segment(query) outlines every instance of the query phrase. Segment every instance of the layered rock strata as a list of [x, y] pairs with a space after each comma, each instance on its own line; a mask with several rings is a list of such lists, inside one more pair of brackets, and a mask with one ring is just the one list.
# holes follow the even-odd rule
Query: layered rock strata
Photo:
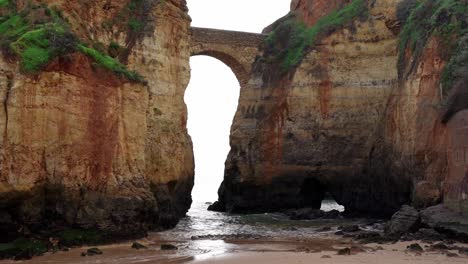
[[[370, 10], [370, 17], [364, 21], [355, 20], [349, 25], [322, 39], [313, 49], [309, 50], [295, 71], [274, 82], [268, 82], [261, 71], [254, 72], [248, 84], [242, 88], [240, 103], [232, 128], [231, 141], [232, 149], [227, 160], [225, 179], [220, 189], [220, 202], [222, 209], [233, 212], [254, 212], [271, 211], [297, 207], [319, 207], [326, 192], [331, 193], [340, 204], [346, 205], [348, 211], [381, 212], [385, 207], [390, 211], [398, 208], [409, 196], [408, 181], [389, 177], [377, 179], [363, 175], [363, 168], [369, 158], [375, 133], [381, 121], [390, 92], [398, 82], [396, 65], [398, 56], [396, 51], [397, 37], [387, 25], [396, 16], [392, 4], [385, 1], [378, 1]], [[307, 8], [299, 18], [312, 23], [324, 15], [312, 18]], [[302, 6], [314, 5], [312, 1], [302, 1]], [[385, 182], [387, 187], [386, 191], [380, 188]], [[298, 12], [293, 4], [293, 12]]]
[[[367, 2], [366, 18], [356, 18], [351, 22], [336, 28], [336, 13], [328, 16], [329, 11], [322, 12], [311, 7], [323, 6], [325, 1], [293, 1], [290, 14], [267, 28], [265, 32], [285, 31], [292, 16], [312, 27], [333, 24], [312, 47], [305, 50], [304, 56], [292, 70], [264, 66], [269, 57], [266, 50], [262, 59], [257, 61], [248, 84], [242, 87], [240, 103], [231, 132], [231, 151], [227, 159], [224, 182], [219, 190], [219, 201], [211, 209], [232, 212], [261, 212], [303, 207], [319, 208], [326, 193], [330, 193], [350, 213], [390, 216], [404, 204], [413, 202], [416, 206], [425, 207], [444, 201], [446, 205], [458, 211], [466, 212], [466, 167], [464, 146], [466, 139], [466, 78], [458, 80], [449, 96], [443, 96], [440, 88], [441, 76], [448, 59], [444, 51], [442, 39], [430, 38], [419, 56], [411, 60], [411, 49], [400, 51], [401, 9], [411, 1], [376, 0]], [[359, 1], [331, 1], [323, 10], [352, 6]], [[298, 34], [283, 32], [284, 38], [275, 41], [278, 45], [297, 40]], [[446, 1], [445, 7], [460, 3]]]
[[[142, 235], [146, 230], [173, 227], [190, 207], [194, 165], [191, 140], [186, 131], [187, 115], [183, 95], [189, 80], [189, 34], [190, 20], [184, 0], [156, 1], [144, 9], [150, 19], [144, 32], [134, 41], [129, 41], [128, 31], [104, 25], [119, 15], [131, 1], [89, 1], [77, 3], [73, 1], [41, 1], [61, 9], [78, 37], [90, 42], [117, 43], [127, 48], [127, 67], [138, 70], [147, 81], [147, 85], [130, 82], [104, 69], [95, 66], [90, 57], [77, 53], [54, 60], [38, 74], [21, 74], [17, 61], [0, 59], [0, 94], [3, 105], [0, 111], [0, 201], [1, 219], [17, 227], [23, 226], [33, 230], [65, 226], [100, 230], [125, 236]], [[16, 1], [19, 10], [28, 3]]]

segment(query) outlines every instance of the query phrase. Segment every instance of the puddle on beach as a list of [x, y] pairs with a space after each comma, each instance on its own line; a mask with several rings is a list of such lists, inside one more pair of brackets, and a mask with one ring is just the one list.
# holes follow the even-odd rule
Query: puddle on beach
[[[69, 251], [51, 254], [28, 261], [21, 262], [7, 261], [0, 261], [0, 264], [9, 263], [66, 264], [80, 263], [91, 264], [110, 263], [184, 263], [208, 259], [218, 255], [239, 252], [292, 252], [302, 247], [306, 247], [315, 253], [324, 250], [332, 250], [337, 241], [333, 235], [338, 225], [364, 224], [369, 220], [357, 219], [344, 219], [301, 221], [292, 221], [282, 214], [230, 215], [223, 213], [207, 211], [207, 203], [194, 203], [186, 218], [182, 219], [176, 228], [163, 232], [151, 234], [140, 242], [148, 246], [148, 249], [140, 250], [131, 249], [131, 242], [104, 246], [99, 247], [105, 254], [92, 257], [80, 257], [81, 253], [87, 248], [76, 248]], [[342, 211], [344, 209], [333, 201], [323, 201], [322, 210], [329, 211], [334, 209]], [[176, 251], [160, 251], [160, 245], [165, 243], [174, 244], [180, 249]], [[322, 232], [317, 231], [326, 227], [331, 227], [330, 231]]]

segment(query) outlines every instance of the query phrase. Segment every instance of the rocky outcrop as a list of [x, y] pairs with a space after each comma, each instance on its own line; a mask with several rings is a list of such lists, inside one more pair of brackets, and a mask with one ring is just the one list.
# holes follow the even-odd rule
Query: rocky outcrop
[[468, 242], [468, 220], [466, 216], [456, 213], [452, 210], [443, 205], [439, 205], [437, 206], [429, 207], [421, 212], [421, 219], [423, 224], [440, 232], [444, 233], [453, 238], [464, 242]]
[[[150, 229], [160, 229], [174, 226], [190, 207], [194, 167], [191, 141], [186, 130], [187, 115], [183, 97], [189, 78], [189, 19], [184, 0], [157, 1], [142, 8], [151, 20], [139, 21], [147, 23], [137, 35], [116, 26], [109, 28], [104, 25], [126, 10], [131, 1], [81, 1], [44, 1], [57, 7], [72, 25], [73, 31], [83, 41], [105, 45], [115, 42], [126, 50], [125, 59], [128, 68], [135, 69], [146, 79], [147, 85], [131, 82], [95, 65], [89, 57], [78, 53], [55, 59], [37, 74], [22, 74], [15, 60], [0, 60], [0, 94], [3, 105], [0, 111], [0, 207], [2, 218], [33, 231], [64, 226], [101, 230], [121, 236], [137, 236]], [[20, 10], [26, 2], [16, 1]], [[137, 1], [143, 4], [148, 1]]]
[[[427, 11], [414, 14], [405, 25], [412, 8], [417, 4], [413, 1], [380, 0], [370, 1], [339, 1], [293, 0], [291, 13], [264, 30], [269, 34], [263, 48], [263, 56], [256, 61], [249, 82], [242, 87], [240, 101], [231, 132], [231, 151], [227, 159], [224, 182], [219, 190], [219, 201], [212, 208], [232, 212], [259, 212], [308, 207], [318, 209], [326, 192], [330, 193], [348, 212], [386, 216], [391, 216], [404, 204], [414, 203], [417, 207], [422, 208], [443, 202], [449, 207], [459, 211], [466, 211], [466, 135], [466, 63], [466, 46], [457, 32], [444, 38], [454, 38], [458, 44], [456, 55], [435, 33], [439, 24], [454, 23], [466, 28], [462, 3], [455, 1], [427, 1]], [[442, 91], [449, 82], [454, 82], [449, 94]], [[427, 26], [426, 21], [435, 17], [441, 21]], [[422, 30], [427, 30], [424, 38], [413, 37]], [[359, 3], [365, 3], [368, 8], [360, 10]], [[448, 65], [455, 70], [444, 71]], [[407, 43], [408, 39], [413, 39], [412, 46]], [[310, 26], [304, 30], [303, 24]]]
[[[413, 48], [400, 44], [399, 85], [394, 88], [389, 99], [381, 131], [377, 132], [378, 139], [374, 144], [374, 154], [370, 159], [366, 169], [377, 174], [388, 174], [399, 175], [411, 180], [413, 188], [411, 199], [415, 206], [422, 207], [427, 207], [443, 202], [453, 210], [466, 212], [466, 187], [467, 177], [465, 151], [467, 145], [466, 114], [462, 106], [467, 104], [466, 97], [466, 84], [462, 90], [460, 84], [466, 81], [466, 69], [468, 63], [463, 52], [454, 50], [437, 35], [426, 31], [427, 39], [417, 40], [422, 43], [413, 44]], [[433, 6], [445, 10], [439, 7], [443, 1], [428, 1], [419, 8], [442, 20], [446, 15], [455, 21], [461, 18], [452, 10], [448, 9], [439, 13], [435, 12]], [[464, 72], [461, 78], [450, 77], [455, 81], [453, 87], [446, 87], [445, 82], [447, 71]], [[454, 43], [458, 43], [458, 50], [466, 49], [465, 37], [454, 35], [443, 38], [454, 38]], [[447, 68], [448, 62], [460, 57], [464, 59], [465, 67], [461, 62], [458, 68]], [[407, 23], [415, 23], [414, 20], [428, 19], [414, 15]], [[457, 2], [444, 1], [463, 6], [466, 10], [466, 1]], [[407, 30], [402, 33], [402, 44], [406, 34], [410, 34]], [[466, 12], [462, 12], [460, 16], [466, 20]], [[408, 29], [420, 30], [409, 25]], [[450, 94], [443, 90], [451, 89]]]
[[[391, 176], [378, 177], [365, 176], [363, 169], [372, 151], [373, 138], [382, 117], [390, 92], [397, 83], [397, 36], [387, 27], [388, 21], [394, 19], [396, 6], [388, 1], [378, 1], [369, 9], [370, 17], [362, 21], [356, 19], [324, 38], [306, 53], [302, 61], [294, 71], [286, 74], [279, 80], [264, 78], [266, 70], [259, 67], [254, 71], [248, 84], [242, 88], [239, 107], [232, 127], [231, 150], [226, 165], [225, 179], [219, 191], [221, 208], [233, 212], [259, 212], [293, 208], [312, 207], [318, 209], [326, 192], [330, 192], [338, 202], [346, 206], [347, 210], [364, 212], [389, 213], [399, 209], [403, 201], [407, 201], [410, 194], [409, 181]], [[270, 76], [281, 76], [280, 70], [273, 70]], [[385, 185], [387, 189], [378, 188]], [[300, 1], [310, 3], [316, 1]]]
[[404, 205], [400, 210], [393, 215], [387, 226], [386, 230], [386, 234], [390, 236], [400, 236], [403, 234], [416, 231], [419, 227], [420, 223], [420, 217], [419, 213], [415, 208], [405, 205]]

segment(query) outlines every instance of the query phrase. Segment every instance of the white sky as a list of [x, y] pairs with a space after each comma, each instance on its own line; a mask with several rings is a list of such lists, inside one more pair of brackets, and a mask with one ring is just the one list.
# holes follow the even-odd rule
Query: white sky
[[[195, 186], [192, 194], [194, 201], [215, 201], [217, 197], [217, 190], [223, 178], [225, 160], [230, 149], [229, 142], [230, 127], [237, 107], [239, 95], [239, 83], [229, 67], [216, 59], [204, 56], [191, 57], [190, 63], [192, 70], [190, 83], [186, 91], [185, 98], [189, 111], [188, 128], [194, 144], [195, 162], [196, 166], [195, 177]], [[289, 12], [290, 0], [188, 0], [189, 13], [192, 18], [192, 27], [203, 27], [260, 33], [265, 27]]]

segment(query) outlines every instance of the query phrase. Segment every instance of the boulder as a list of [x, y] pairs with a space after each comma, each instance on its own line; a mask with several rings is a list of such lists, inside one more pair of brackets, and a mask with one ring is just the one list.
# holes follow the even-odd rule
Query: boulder
[[225, 206], [221, 203], [218, 201], [217, 201], [212, 204], [208, 206], [208, 211], [220, 212], [224, 212], [225, 210]]
[[419, 228], [420, 222], [420, 217], [419, 213], [415, 208], [405, 205], [401, 209], [393, 215], [391, 219], [388, 223], [385, 231], [386, 235], [391, 236], [400, 236], [406, 233], [415, 231]]
[[339, 218], [341, 217], [341, 213], [337, 210], [326, 211], [310, 208], [300, 208], [302, 209], [293, 210], [289, 210], [284, 213], [289, 216], [291, 220], [305, 220], [324, 219], [334, 219]]
[[409, 238], [405, 240], [413, 240], [432, 241], [440, 241], [446, 239], [446, 238], [447, 237], [433, 229], [427, 228], [421, 228], [416, 232], [412, 234], [407, 234], [407, 238]]
[[450, 238], [460, 241], [464, 242], [468, 242], [468, 217], [464, 216], [452, 211], [441, 204], [436, 206], [430, 207], [426, 209], [421, 212], [421, 220], [422, 224], [429, 227], [434, 229]]

